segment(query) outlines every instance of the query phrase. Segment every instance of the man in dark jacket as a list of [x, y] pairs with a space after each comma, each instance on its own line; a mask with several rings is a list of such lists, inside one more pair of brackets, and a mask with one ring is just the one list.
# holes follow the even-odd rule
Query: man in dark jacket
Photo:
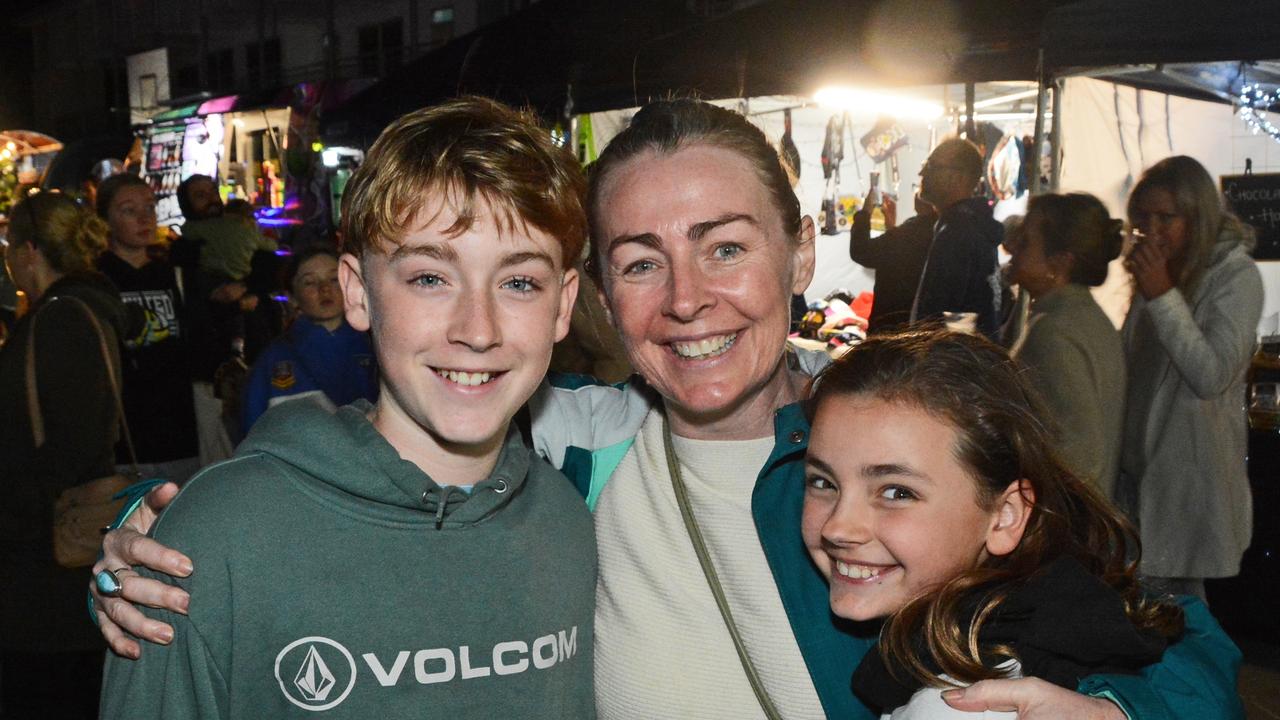
[[990, 203], [984, 198], [972, 196], [982, 170], [982, 157], [977, 147], [967, 140], [951, 139], [940, 144], [931, 154], [921, 170], [921, 198], [939, 210], [939, 218], [934, 231], [933, 240], [912, 308], [911, 320], [941, 319], [945, 313], [970, 313], [976, 316], [975, 328], [993, 340], [998, 339], [1001, 294], [997, 255], [997, 249], [1003, 237], [1002, 226], [993, 219]]
[[849, 254], [852, 260], [875, 271], [874, 300], [869, 320], [869, 333], [889, 332], [907, 324], [924, 265], [933, 239], [934, 225], [937, 219], [936, 211], [918, 196], [914, 197], [916, 214], [896, 227], [896, 202], [886, 194], [882, 205], [886, 231], [873, 239], [870, 234], [870, 211], [867, 202], [854, 216], [850, 234]]

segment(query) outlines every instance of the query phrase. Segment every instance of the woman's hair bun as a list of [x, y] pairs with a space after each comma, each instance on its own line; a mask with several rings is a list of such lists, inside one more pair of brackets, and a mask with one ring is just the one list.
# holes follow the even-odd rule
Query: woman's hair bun
[[1105, 257], [1107, 261], [1113, 260], [1119, 256], [1123, 245], [1124, 231], [1124, 221], [1114, 218], [1108, 218], [1105, 236], [1105, 243], [1102, 249]]

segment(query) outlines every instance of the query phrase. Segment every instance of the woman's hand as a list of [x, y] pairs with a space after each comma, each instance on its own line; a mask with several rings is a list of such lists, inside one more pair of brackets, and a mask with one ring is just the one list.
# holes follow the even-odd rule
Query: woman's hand
[[1126, 720], [1126, 715], [1117, 705], [1106, 699], [1088, 696], [1054, 685], [1037, 677], [1009, 680], [985, 680], [963, 689], [948, 690], [941, 695], [952, 708], [968, 712], [995, 711], [1016, 711], [1019, 720]]
[[132, 604], [136, 603], [186, 614], [190, 596], [185, 591], [158, 581], [141, 577], [129, 567], [139, 565], [173, 576], [186, 577], [193, 571], [191, 560], [181, 553], [160, 544], [145, 535], [160, 512], [177, 495], [178, 487], [172, 483], [164, 483], [148, 493], [145, 500], [121, 528], [111, 531], [104, 537], [102, 558], [91, 568], [94, 574], [105, 569], [114, 571], [121, 584], [121, 597], [103, 597], [92, 580], [89, 584], [100, 629], [112, 650], [120, 656], [137, 659], [141, 651], [140, 644], [126, 633], [155, 643], [166, 644], [174, 638], [172, 626], [148, 618]]
[[1169, 257], [1166, 246], [1144, 239], [1136, 243], [1125, 262], [1125, 266], [1134, 277], [1139, 291], [1145, 299], [1149, 301], [1159, 297], [1175, 286], [1169, 271]]

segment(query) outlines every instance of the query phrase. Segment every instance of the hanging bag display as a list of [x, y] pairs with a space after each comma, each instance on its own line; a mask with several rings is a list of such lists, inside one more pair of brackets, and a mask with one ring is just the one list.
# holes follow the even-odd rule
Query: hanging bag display
[[[57, 499], [54, 506], [52, 535], [54, 558], [59, 565], [69, 568], [88, 567], [96, 561], [101, 543], [101, 529], [111, 524], [125, 503], [122, 492], [139, 477], [135, 453], [124, 412], [119, 384], [104, 330], [91, 309], [77, 297], [63, 296], [51, 298], [45, 307], [54, 302], [67, 302], [78, 306], [87, 317], [96, 334], [133, 472], [131, 476], [119, 473], [89, 481], [64, 490]], [[41, 311], [37, 310], [28, 328], [25, 367], [26, 394], [35, 449], [43, 446], [45, 439], [43, 415], [39, 403], [35, 356], [35, 329]]]

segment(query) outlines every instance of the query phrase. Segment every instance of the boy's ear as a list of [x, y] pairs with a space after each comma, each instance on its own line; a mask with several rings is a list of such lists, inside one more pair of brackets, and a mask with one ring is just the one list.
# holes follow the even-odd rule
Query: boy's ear
[[560, 291], [560, 301], [556, 319], [555, 332], [555, 338], [557, 342], [564, 339], [569, 332], [573, 310], [577, 297], [579, 286], [579, 273], [575, 268], [570, 268], [565, 271]]
[[1021, 541], [1035, 504], [1035, 494], [1030, 482], [1024, 478], [1012, 482], [997, 500], [986, 542], [986, 551], [993, 556], [1002, 556], [1011, 553]]
[[801, 294], [806, 290], [812, 280], [815, 268], [815, 248], [816, 228], [812, 217], [807, 215], [802, 218], [800, 232], [793, 249], [792, 268], [792, 295]]
[[364, 332], [371, 328], [371, 316], [369, 305], [367, 288], [362, 275], [361, 261], [354, 255], [345, 253], [340, 256], [338, 269], [339, 281], [343, 296], [345, 316], [349, 325], [356, 330]]

